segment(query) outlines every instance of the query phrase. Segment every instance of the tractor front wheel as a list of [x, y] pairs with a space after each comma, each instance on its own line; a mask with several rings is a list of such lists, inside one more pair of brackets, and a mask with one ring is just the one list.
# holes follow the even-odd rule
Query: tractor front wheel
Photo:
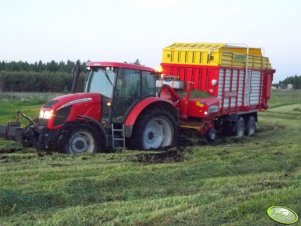
[[97, 140], [96, 135], [92, 128], [88, 126], [81, 126], [81, 127], [74, 129], [71, 133], [69, 137], [69, 138], [65, 144], [64, 149], [67, 154], [73, 154], [90, 153], [96, 153], [99, 147]]
[[134, 129], [134, 132], [132, 138], [132, 147], [136, 149], [142, 149], [146, 150], [164, 148], [164, 147], [173, 146], [176, 142], [176, 138], [178, 133], [178, 129], [177, 120], [171, 113], [163, 109], [155, 107], [157, 108], [152, 108], [148, 110], [139, 117]]

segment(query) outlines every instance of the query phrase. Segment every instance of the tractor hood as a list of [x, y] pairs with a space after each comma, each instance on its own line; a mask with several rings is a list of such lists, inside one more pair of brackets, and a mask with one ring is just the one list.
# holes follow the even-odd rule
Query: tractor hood
[[100, 102], [100, 97], [101, 95], [97, 93], [77, 93], [73, 94], [69, 94], [56, 97], [48, 102], [41, 107], [44, 108], [49, 108], [56, 109], [69, 106], [76, 104], [81, 104], [90, 102]]
[[66, 122], [77, 120], [79, 115], [91, 117], [99, 121], [101, 114], [101, 95], [98, 93], [76, 93], [74, 94], [70, 94], [57, 97], [49, 101], [41, 107], [39, 118], [39, 124], [46, 126], [50, 129], [56, 129], [61, 126]]

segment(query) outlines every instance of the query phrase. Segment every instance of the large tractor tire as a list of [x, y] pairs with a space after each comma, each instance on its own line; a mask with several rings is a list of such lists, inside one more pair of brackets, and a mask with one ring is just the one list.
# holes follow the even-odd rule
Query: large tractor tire
[[243, 117], [240, 117], [236, 123], [234, 127], [234, 133], [237, 138], [242, 138], [244, 136], [245, 132], [245, 122]]
[[81, 125], [72, 130], [64, 146], [64, 149], [65, 153], [70, 154], [94, 153], [98, 151], [100, 147], [99, 142], [99, 137], [97, 137], [98, 132], [97, 134], [95, 131], [92, 126], [86, 125]]
[[136, 149], [145, 150], [158, 149], [166, 147], [175, 145], [177, 140], [178, 132], [178, 126], [176, 117], [166, 110], [156, 107], [154, 107], [149, 109], [145, 112], [140, 115], [135, 125], [132, 138], [131, 139], [131, 144], [132, 148]]
[[245, 133], [247, 136], [251, 136], [255, 134], [256, 132], [256, 121], [254, 117], [252, 116], [251, 115], [248, 119], [246, 127]]

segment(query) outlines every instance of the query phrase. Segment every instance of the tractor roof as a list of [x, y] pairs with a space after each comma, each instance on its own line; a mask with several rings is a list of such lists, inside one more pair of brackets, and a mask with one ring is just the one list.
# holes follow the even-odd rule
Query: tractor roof
[[89, 61], [91, 62], [87, 62], [87, 66], [90, 67], [107, 67], [105, 66], [112, 67], [117, 67], [130, 69], [146, 71], [154, 72], [156, 71], [152, 68], [139, 65], [125, 63], [115, 62], [93, 62]]

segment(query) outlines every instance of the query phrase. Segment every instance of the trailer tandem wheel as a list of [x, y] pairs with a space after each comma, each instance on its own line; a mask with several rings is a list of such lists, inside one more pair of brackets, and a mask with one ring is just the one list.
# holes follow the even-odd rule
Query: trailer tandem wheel
[[237, 136], [235, 137], [242, 138], [244, 136], [245, 132], [245, 122], [243, 117], [239, 117], [239, 118], [236, 123], [234, 127], [234, 134]]
[[245, 133], [247, 136], [251, 136], [255, 134], [256, 130], [256, 122], [254, 117], [252, 116], [251, 115], [248, 119], [246, 127], [246, 129]]

